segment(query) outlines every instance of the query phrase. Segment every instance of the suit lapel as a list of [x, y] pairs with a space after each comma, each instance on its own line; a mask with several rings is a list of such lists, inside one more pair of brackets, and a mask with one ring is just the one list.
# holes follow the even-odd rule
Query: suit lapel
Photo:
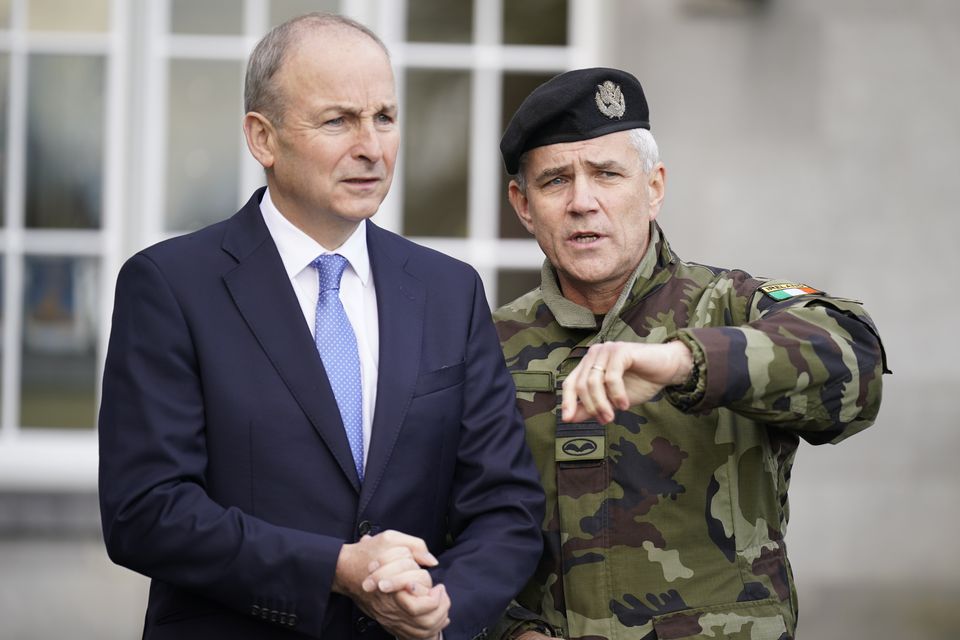
[[355, 488], [359, 491], [359, 482], [336, 402], [321, 361], [276, 247], [263, 221], [259, 208], [262, 189], [229, 222], [222, 247], [240, 263], [224, 275], [224, 281], [238, 309], [288, 388]]
[[367, 241], [377, 298], [379, 335], [379, 356], [376, 407], [373, 421], [371, 441], [360, 500], [360, 511], [364, 508], [381, 480], [397, 439], [413, 394], [420, 362], [425, 296], [423, 283], [405, 271], [406, 247], [397, 238], [368, 221]]

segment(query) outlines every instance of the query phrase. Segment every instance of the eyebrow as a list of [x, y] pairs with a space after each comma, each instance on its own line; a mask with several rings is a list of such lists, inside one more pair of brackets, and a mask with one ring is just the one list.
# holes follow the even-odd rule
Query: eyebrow
[[[357, 116], [362, 112], [354, 106], [345, 104], [331, 104], [324, 107], [320, 110], [321, 113], [334, 112]], [[391, 102], [379, 104], [374, 113], [389, 113], [396, 112], [398, 107], [397, 103]]]
[[[585, 161], [585, 164], [594, 171], [608, 171], [613, 170], [619, 172], [624, 171], [624, 167], [619, 163], [613, 160], [608, 160], [600, 162]], [[537, 175], [535, 182], [541, 182], [562, 175], [570, 170], [571, 166], [570, 164], [560, 166], [547, 168]]]
[[544, 170], [536, 176], [535, 181], [538, 183], [561, 175], [569, 170], [570, 165], [563, 165], [565, 166], [552, 167]]
[[586, 164], [595, 171], [605, 171], [614, 170], [621, 173], [625, 168], [618, 161], [611, 160], [600, 162], [595, 162], [587, 161]]

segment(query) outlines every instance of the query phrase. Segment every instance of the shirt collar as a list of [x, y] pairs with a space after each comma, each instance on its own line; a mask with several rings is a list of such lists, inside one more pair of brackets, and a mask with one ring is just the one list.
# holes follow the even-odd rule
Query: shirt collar
[[288, 220], [276, 207], [267, 188], [260, 203], [261, 212], [265, 223], [275, 243], [288, 276], [292, 279], [309, 266], [320, 255], [334, 253], [341, 255], [346, 259], [365, 287], [370, 276], [370, 264], [366, 236], [366, 220], [362, 220], [355, 230], [342, 245], [332, 252], [325, 248]]

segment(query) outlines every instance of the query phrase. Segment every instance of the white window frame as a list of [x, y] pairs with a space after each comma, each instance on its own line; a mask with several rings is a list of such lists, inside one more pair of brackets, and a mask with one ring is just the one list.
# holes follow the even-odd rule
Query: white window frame
[[[414, 241], [460, 259], [474, 266], [483, 280], [489, 305], [493, 306], [498, 298], [498, 270], [503, 269], [539, 270], [544, 256], [533, 239], [499, 238], [502, 164], [499, 148], [502, 116], [502, 73], [507, 72], [559, 73], [572, 68], [596, 66], [608, 53], [601, 35], [602, 24], [610, 9], [608, 0], [568, 0], [568, 44], [564, 46], [502, 45], [502, 17], [504, 0], [473, 0], [473, 42], [460, 44], [407, 43], [405, 30], [408, 0], [378, 0], [377, 22], [371, 24], [390, 49], [396, 71], [401, 103], [400, 121], [403, 125], [405, 76], [407, 69], [454, 69], [472, 72], [469, 138], [467, 236], [459, 238], [433, 237], [410, 237]], [[401, 232], [404, 177], [403, 161], [401, 156], [393, 186], [375, 219], [379, 225], [397, 232]]]
[[[112, 304], [113, 281], [122, 250], [121, 227], [123, 196], [123, 134], [128, 128], [125, 78], [129, 58], [127, 34], [128, 0], [110, 0], [108, 31], [85, 33], [28, 30], [28, 0], [11, 0], [9, 29], [0, 36], [0, 50], [10, 57], [8, 101], [5, 219], [0, 235], [4, 264], [4, 279], [2, 347], [2, 411], [0, 415], [0, 489], [71, 489], [95, 487], [97, 462], [96, 429], [20, 428], [21, 357], [24, 301], [24, 255], [52, 255], [72, 257], [94, 257], [99, 260], [100, 286], [100, 326], [98, 334], [96, 387], [98, 399]], [[103, 55], [106, 63], [101, 228], [94, 230], [62, 230], [26, 229], [24, 224], [25, 192], [28, 56], [35, 53]]]
[[[139, 249], [176, 234], [164, 229], [167, 120], [167, 71], [170, 59], [185, 58], [244, 61], [269, 25], [269, 0], [243, 0], [243, 34], [226, 36], [170, 34], [170, 0], [110, 0], [110, 27], [107, 32], [86, 34], [28, 31], [27, 0], [11, 0], [10, 29], [0, 34], [0, 51], [10, 55], [5, 222], [0, 232], [4, 266], [0, 432], [0, 490], [90, 491], [96, 489], [98, 452], [95, 430], [24, 428], [19, 425], [24, 255], [94, 256], [100, 260], [100, 322], [96, 387], [98, 398], [112, 310], [115, 279], [122, 262]], [[465, 238], [417, 237], [411, 239], [473, 264], [482, 276], [490, 304], [496, 300], [498, 269], [538, 269], [543, 255], [533, 239], [499, 239], [501, 79], [503, 71], [557, 73], [570, 68], [595, 65], [608, 54], [602, 32], [603, 19], [610, 13], [609, 0], [568, 0], [568, 46], [505, 46], [501, 42], [503, 0], [473, 0], [473, 42], [458, 45], [406, 42], [407, 0], [340, 0], [340, 11], [372, 27], [392, 52], [401, 104], [407, 69], [457, 69], [472, 72], [468, 194], [468, 232]], [[32, 230], [24, 228], [27, 55], [35, 53], [91, 53], [106, 56], [106, 77], [102, 227], [97, 230]], [[392, 190], [375, 218], [382, 227], [399, 232], [402, 228], [404, 168], [400, 159]], [[239, 121], [236, 132], [240, 140], [238, 207], [264, 182], [262, 169], [247, 152]]]

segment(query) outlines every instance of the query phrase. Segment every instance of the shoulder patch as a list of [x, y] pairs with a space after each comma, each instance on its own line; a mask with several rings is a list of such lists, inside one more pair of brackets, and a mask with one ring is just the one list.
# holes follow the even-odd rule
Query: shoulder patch
[[766, 295], [776, 301], [780, 301], [799, 296], [813, 294], [822, 294], [823, 292], [804, 284], [796, 283], [779, 283], [775, 284], [771, 284], [758, 288]]

